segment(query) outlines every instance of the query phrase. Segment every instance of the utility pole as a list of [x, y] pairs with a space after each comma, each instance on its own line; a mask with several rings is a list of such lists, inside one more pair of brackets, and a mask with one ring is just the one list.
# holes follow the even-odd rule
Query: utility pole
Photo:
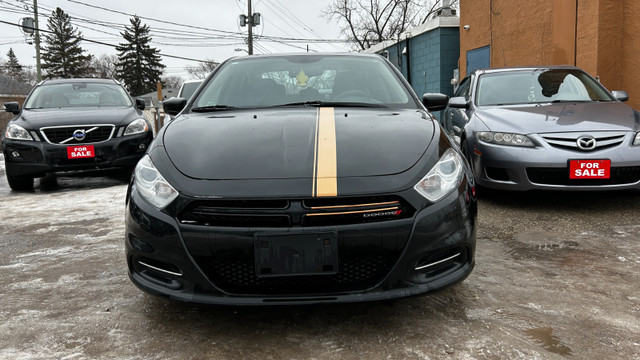
[[240, 14], [240, 26], [245, 27], [243, 26], [248, 26], [248, 54], [253, 56], [253, 33], [252, 28], [260, 24], [261, 17], [260, 13], [252, 13], [252, 1], [248, 0], [248, 15]]
[[36, 61], [37, 80], [38, 82], [42, 81], [41, 63], [40, 54], [40, 38], [39, 34], [38, 15], [38, 11], [37, 0], [33, 0], [34, 14], [35, 36]]

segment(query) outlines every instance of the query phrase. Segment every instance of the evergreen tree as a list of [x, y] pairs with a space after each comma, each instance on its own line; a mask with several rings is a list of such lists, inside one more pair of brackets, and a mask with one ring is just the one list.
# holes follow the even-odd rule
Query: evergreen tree
[[8, 58], [4, 65], [4, 73], [15, 81], [22, 82], [24, 81], [24, 70], [22, 66], [19, 62], [11, 47], [7, 53]]
[[157, 82], [161, 80], [162, 71], [166, 67], [161, 62], [158, 49], [150, 47], [149, 25], [142, 25], [139, 17], [130, 18], [131, 27], [125, 27], [125, 32], [121, 34], [127, 43], [122, 43], [115, 48], [118, 52], [118, 61], [116, 64], [116, 72], [117, 76], [125, 85], [129, 92], [135, 96], [156, 90]]
[[90, 67], [91, 55], [83, 55], [84, 50], [79, 46], [82, 39], [82, 34], [76, 28], [72, 27], [69, 16], [62, 10], [58, 7], [52, 14], [48, 21], [47, 26], [50, 32], [44, 35], [44, 39], [45, 45], [42, 52], [42, 58], [43, 62], [42, 69], [46, 71], [46, 78], [70, 78], [88, 76], [90, 73]]

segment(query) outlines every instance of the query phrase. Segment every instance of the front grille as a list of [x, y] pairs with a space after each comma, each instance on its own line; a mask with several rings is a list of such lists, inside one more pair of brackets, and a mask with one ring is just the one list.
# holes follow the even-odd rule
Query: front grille
[[329, 226], [367, 223], [393, 220], [413, 217], [414, 209], [402, 199], [394, 196], [377, 197], [314, 199], [277, 200], [201, 200], [192, 202], [178, 216], [179, 221], [184, 224], [208, 226], [237, 227], [267, 227], [280, 228], [284, 227]]
[[640, 181], [640, 167], [637, 166], [633, 167], [612, 167], [610, 171], [610, 179], [569, 179], [569, 168], [526, 168], [527, 176], [532, 183], [554, 185], [582, 186], [609, 185], [628, 184]]
[[[571, 132], [567, 133], [552, 133], [540, 134], [541, 137], [550, 145], [558, 148], [583, 151], [588, 151], [601, 150], [617, 146], [621, 144], [625, 137], [625, 133], [621, 132], [594, 132], [586, 133]], [[595, 145], [592, 149], [586, 150], [580, 149], [578, 146], [578, 139], [585, 136], [595, 139]]]
[[[41, 128], [40, 130], [46, 141], [53, 144], [61, 144], [68, 145], [94, 143], [106, 141], [112, 137], [115, 129], [115, 125], [77, 125], [79, 126], [57, 127], [51, 127]], [[85, 133], [85, 138], [81, 140], [74, 139], [73, 134], [78, 130], [83, 130]]]
[[271, 295], [275, 294], [280, 295], [323, 294], [365, 290], [374, 286], [381, 281], [398, 259], [399, 251], [368, 255], [362, 254], [341, 255], [338, 266], [338, 273], [331, 275], [285, 276], [275, 277], [260, 277], [256, 275], [253, 258], [233, 259], [226, 259], [196, 258], [197, 264], [203, 268], [207, 276], [223, 291], [234, 294]]

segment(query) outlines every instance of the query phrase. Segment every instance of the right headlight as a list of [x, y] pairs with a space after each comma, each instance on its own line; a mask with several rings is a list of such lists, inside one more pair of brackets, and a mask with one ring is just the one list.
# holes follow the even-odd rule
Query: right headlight
[[15, 124], [10, 124], [7, 128], [5, 132], [5, 136], [7, 139], [24, 140], [33, 140], [32, 136], [29, 134], [27, 130], [20, 126]]
[[637, 133], [636, 134], [634, 140], [633, 145], [636, 146], [640, 145], [640, 132], [639, 132]]
[[138, 193], [147, 201], [159, 209], [166, 207], [170, 203], [178, 196], [178, 192], [165, 180], [155, 167], [149, 156], [145, 155], [137, 164], [135, 170], [135, 183]]
[[476, 132], [476, 138], [484, 142], [502, 145], [514, 146], [527, 147], [535, 147], [535, 145], [531, 139], [525, 135], [513, 133], [493, 132], [485, 131]]
[[461, 155], [457, 152], [450, 148], [442, 156], [426, 176], [421, 179], [413, 188], [431, 202], [435, 202], [441, 199], [458, 187], [462, 180], [464, 173], [464, 161]]

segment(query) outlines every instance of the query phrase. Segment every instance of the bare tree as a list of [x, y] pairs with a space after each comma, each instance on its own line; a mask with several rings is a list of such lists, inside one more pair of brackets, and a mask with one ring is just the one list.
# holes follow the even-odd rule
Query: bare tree
[[[330, 20], [337, 19], [341, 25], [341, 34], [351, 41], [356, 49], [363, 50], [383, 41], [393, 39], [397, 39], [399, 35], [408, 29], [426, 21], [431, 16], [443, 7], [440, 0], [334, 0], [332, 4], [323, 10], [322, 15]], [[459, 0], [450, 0], [450, 6], [456, 7]]]
[[91, 61], [91, 67], [93, 71], [92, 77], [103, 78], [108, 79], [115, 78], [116, 74], [115, 64], [118, 60], [117, 55], [109, 55], [103, 54], [99, 57], [93, 57]]
[[175, 89], [179, 89], [183, 82], [182, 78], [180, 76], [176, 75], [166, 75], [162, 77], [162, 83], [166, 86], [164, 87]]
[[185, 67], [190, 76], [196, 79], [203, 79], [220, 64], [213, 59], [205, 59], [205, 61], [193, 66], [189, 66]]

